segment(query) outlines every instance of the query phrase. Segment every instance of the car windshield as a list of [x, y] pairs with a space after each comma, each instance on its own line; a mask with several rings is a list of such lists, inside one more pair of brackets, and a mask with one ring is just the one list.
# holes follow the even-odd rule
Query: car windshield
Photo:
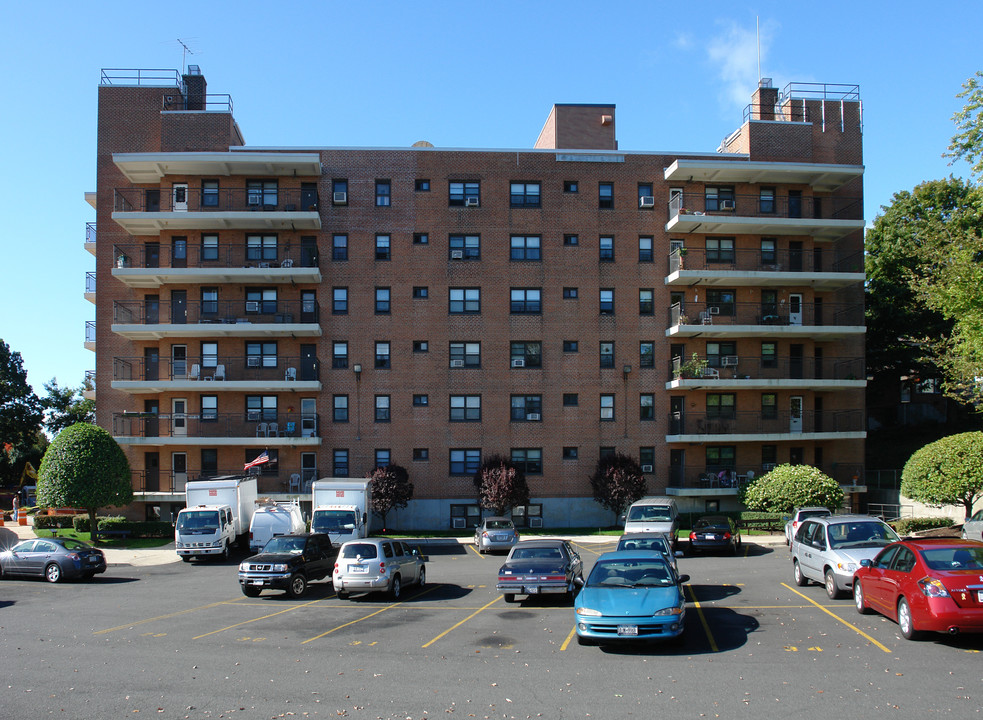
[[627, 559], [600, 562], [595, 565], [588, 578], [587, 586], [614, 587], [625, 587], [629, 588], [650, 586], [663, 587], [674, 585], [675, 580], [667, 563], [661, 559]]
[[532, 559], [539, 560], [545, 560], [549, 559], [556, 560], [563, 560], [563, 554], [559, 547], [545, 547], [517, 548], [513, 549], [509, 557], [510, 560], [528, 560]]
[[978, 570], [983, 569], [983, 547], [951, 547], [928, 549], [920, 552], [929, 568], [933, 570]]
[[859, 521], [831, 524], [828, 528], [829, 542], [831, 549], [869, 548], [882, 547], [899, 540], [899, 536], [887, 525], [881, 522]]
[[270, 540], [263, 549], [263, 553], [299, 555], [303, 553], [306, 543], [305, 538], [297, 537], [278, 536]]
[[355, 543], [346, 545], [342, 549], [341, 554], [343, 558], [352, 559], [359, 557], [367, 560], [376, 558], [378, 554], [376, 545], [369, 543]]
[[669, 547], [666, 538], [661, 537], [635, 538], [623, 538], [619, 543], [617, 550], [642, 550], [658, 552], [665, 554], [669, 554]]
[[195, 511], [183, 511], [179, 514], [177, 522], [177, 529], [182, 532], [189, 533], [207, 534], [217, 532], [219, 524], [219, 516], [217, 511]]
[[354, 511], [338, 511], [319, 511], [315, 512], [312, 521], [311, 531], [317, 533], [350, 533], [354, 530], [356, 522], [356, 516]]
[[630, 508], [628, 517], [628, 521], [671, 521], [671, 515], [669, 507], [662, 505], [644, 505]]
[[499, 521], [487, 521], [485, 527], [490, 530], [511, 530], [513, 527], [511, 521], [505, 520]]

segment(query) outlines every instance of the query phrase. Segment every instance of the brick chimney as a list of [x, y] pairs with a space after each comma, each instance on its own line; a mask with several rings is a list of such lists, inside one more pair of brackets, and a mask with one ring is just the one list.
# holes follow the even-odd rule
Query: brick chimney
[[207, 83], [198, 65], [189, 65], [187, 73], [181, 76], [185, 87], [185, 110], [205, 110], [206, 94]]
[[615, 131], [615, 106], [611, 104], [558, 104], [553, 106], [549, 117], [534, 146], [538, 149], [572, 149], [617, 150], [617, 143]]

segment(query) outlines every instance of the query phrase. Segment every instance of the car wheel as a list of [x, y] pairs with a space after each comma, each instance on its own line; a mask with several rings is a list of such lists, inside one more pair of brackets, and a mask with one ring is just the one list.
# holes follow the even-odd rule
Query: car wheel
[[241, 586], [243, 594], [247, 597], [254, 598], [259, 596], [261, 592], [261, 588], [247, 585]]
[[62, 571], [60, 567], [57, 563], [50, 563], [44, 570], [45, 579], [49, 582], [56, 583], [60, 582], [62, 578]]
[[342, 590], [338, 591], [337, 592], [337, 598], [342, 600], [346, 600], [350, 597], [350, 593], [346, 591]]
[[903, 637], [908, 640], [914, 640], [919, 639], [920, 633], [914, 629], [911, 610], [907, 600], [903, 596], [898, 602], [897, 614], [898, 616], [898, 624]]
[[183, 562], [190, 563], [192, 559], [192, 557], [188, 555], [182, 555], [181, 558]]
[[503, 598], [505, 603], [514, 603], [515, 601], [515, 594], [511, 593], [504, 593]]
[[841, 592], [836, 584], [835, 576], [831, 569], [827, 569], [824, 575], [824, 584], [827, 595], [831, 599], [836, 599], [841, 596]]
[[869, 614], [872, 612], [867, 605], [863, 593], [862, 584], [859, 579], [855, 578], [853, 588], [853, 592], [854, 602], [856, 609], [859, 614]]
[[230, 548], [228, 543], [223, 544], [223, 549], [221, 555], [222, 560], [225, 561], [229, 560], [230, 554]]
[[426, 585], [426, 570], [425, 566], [421, 566], [419, 574], [418, 585], [421, 589]]
[[797, 560], [793, 560], [793, 574], [794, 580], [797, 586], [803, 587], [808, 585], [809, 581], [802, 573], [801, 569]]
[[304, 594], [307, 588], [307, 580], [302, 574], [295, 574], [290, 579], [287, 591], [288, 595], [293, 598], [299, 598]]
[[389, 595], [392, 600], [398, 600], [401, 595], [401, 578], [398, 574], [393, 576], [389, 590]]

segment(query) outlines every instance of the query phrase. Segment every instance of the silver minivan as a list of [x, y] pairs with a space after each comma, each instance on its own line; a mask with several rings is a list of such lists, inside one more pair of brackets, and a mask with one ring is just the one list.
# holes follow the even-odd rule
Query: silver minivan
[[793, 576], [797, 585], [804, 586], [813, 581], [823, 584], [829, 598], [836, 599], [852, 588], [854, 573], [865, 559], [872, 559], [887, 545], [901, 539], [893, 529], [878, 518], [866, 515], [832, 515], [825, 517], [810, 517], [801, 522], [792, 540], [791, 550], [793, 565]]
[[668, 535], [674, 552], [678, 543], [679, 513], [675, 499], [667, 496], [651, 496], [642, 498], [631, 505], [625, 515], [624, 526], [624, 534], [637, 533], [662, 533]]

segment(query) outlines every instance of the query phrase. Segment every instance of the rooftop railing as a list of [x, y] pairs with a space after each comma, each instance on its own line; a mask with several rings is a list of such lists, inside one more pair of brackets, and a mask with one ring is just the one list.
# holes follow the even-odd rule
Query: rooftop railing
[[762, 120], [797, 122], [812, 122], [814, 118], [808, 105], [809, 101], [840, 102], [860, 102], [860, 85], [849, 84], [790, 82], [778, 95], [773, 110], [768, 112], [766, 117], [762, 117], [762, 112], [760, 107], [752, 103], [746, 106], [743, 113], [743, 121]]
[[105, 68], [101, 71], [101, 85], [135, 86], [166, 87], [173, 86], [184, 92], [184, 83], [180, 73], [174, 69], [137, 69]]

